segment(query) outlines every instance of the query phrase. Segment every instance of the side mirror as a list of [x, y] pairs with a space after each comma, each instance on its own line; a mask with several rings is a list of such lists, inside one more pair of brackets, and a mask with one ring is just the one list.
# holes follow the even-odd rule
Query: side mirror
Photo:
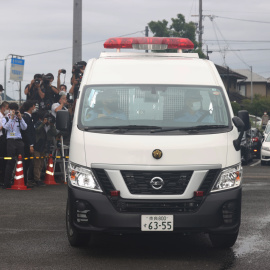
[[57, 111], [56, 116], [56, 129], [60, 130], [61, 131], [68, 131], [70, 130], [70, 126], [71, 122], [70, 119], [70, 115], [68, 111], [66, 110], [59, 110], [61, 111]]
[[237, 128], [240, 133], [237, 139], [233, 141], [233, 145], [234, 145], [236, 151], [239, 151], [241, 147], [240, 144], [241, 146], [241, 141], [244, 133], [245, 125], [241, 118], [240, 118], [236, 116], [232, 118], [232, 120], [234, 124]]
[[242, 111], [238, 111], [238, 117], [243, 121], [244, 125], [244, 131], [246, 131], [250, 129], [251, 128], [250, 123], [249, 115], [248, 111], [244, 110], [240, 110]]

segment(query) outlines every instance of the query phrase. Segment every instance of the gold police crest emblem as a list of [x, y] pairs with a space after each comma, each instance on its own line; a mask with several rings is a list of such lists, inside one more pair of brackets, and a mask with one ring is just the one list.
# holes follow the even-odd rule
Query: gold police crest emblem
[[162, 156], [162, 151], [158, 149], [156, 149], [152, 152], [152, 156], [156, 159], [160, 159]]

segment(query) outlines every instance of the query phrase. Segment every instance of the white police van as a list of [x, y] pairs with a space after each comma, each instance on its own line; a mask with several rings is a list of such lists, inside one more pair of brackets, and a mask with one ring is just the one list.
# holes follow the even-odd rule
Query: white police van
[[[241, 137], [249, 125], [248, 111], [240, 111], [238, 117], [234, 116], [224, 85], [213, 63], [204, 59], [199, 59], [196, 53], [182, 53], [181, 49], [192, 49], [193, 45], [190, 40], [183, 38], [111, 38], [105, 42], [104, 47], [118, 49], [115, 53], [101, 53], [99, 59], [89, 59], [81, 84], [73, 121], [70, 146], [67, 211], [67, 234], [71, 246], [79, 246], [86, 243], [94, 232], [133, 233], [188, 233], [203, 232], [208, 233], [213, 246], [230, 247], [235, 243], [239, 231], [241, 211], [242, 172], [240, 150]], [[145, 50], [178, 49], [178, 53], [149, 53], [119, 52], [126, 47]], [[64, 131], [67, 127], [67, 111], [60, 111], [57, 116], [57, 128]]]

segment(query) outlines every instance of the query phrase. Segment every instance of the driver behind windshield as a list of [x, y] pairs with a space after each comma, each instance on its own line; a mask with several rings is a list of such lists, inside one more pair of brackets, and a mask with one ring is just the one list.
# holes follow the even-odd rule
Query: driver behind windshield
[[96, 98], [96, 103], [93, 109], [90, 109], [90, 108], [86, 111], [85, 118], [86, 121], [90, 121], [94, 119], [101, 118], [114, 118], [124, 120], [128, 119], [127, 118], [126, 114], [121, 110], [118, 107], [118, 95], [116, 92], [112, 91], [108, 91], [104, 92], [99, 92]]
[[207, 111], [202, 109], [202, 97], [198, 91], [186, 91], [185, 96], [185, 105], [182, 111], [176, 112], [175, 115], [174, 121], [180, 122], [207, 123], [213, 123], [215, 122], [212, 115], [210, 114], [208, 110]]

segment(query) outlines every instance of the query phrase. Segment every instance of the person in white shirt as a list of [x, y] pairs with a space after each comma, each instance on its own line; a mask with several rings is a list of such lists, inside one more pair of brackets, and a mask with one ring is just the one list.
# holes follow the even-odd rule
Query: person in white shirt
[[[10, 103], [9, 106], [10, 112], [7, 116], [7, 119], [5, 118], [2, 119], [2, 125], [5, 130], [6, 130], [7, 142], [7, 156], [13, 158], [18, 157], [19, 153], [20, 154], [24, 157], [24, 144], [22, 140], [22, 137], [21, 130], [25, 130], [27, 129], [27, 125], [22, 117], [21, 113], [20, 113], [18, 104], [16, 103]], [[5, 189], [10, 187], [11, 186], [12, 174], [15, 164], [15, 159], [7, 160], [7, 164], [5, 172], [4, 185], [5, 186], [1, 187]]]
[[53, 104], [51, 108], [51, 112], [54, 117], [56, 118], [56, 112], [60, 110], [67, 110], [67, 106], [66, 108], [67, 102], [67, 97], [65, 92], [60, 92], [60, 97], [59, 102]]

